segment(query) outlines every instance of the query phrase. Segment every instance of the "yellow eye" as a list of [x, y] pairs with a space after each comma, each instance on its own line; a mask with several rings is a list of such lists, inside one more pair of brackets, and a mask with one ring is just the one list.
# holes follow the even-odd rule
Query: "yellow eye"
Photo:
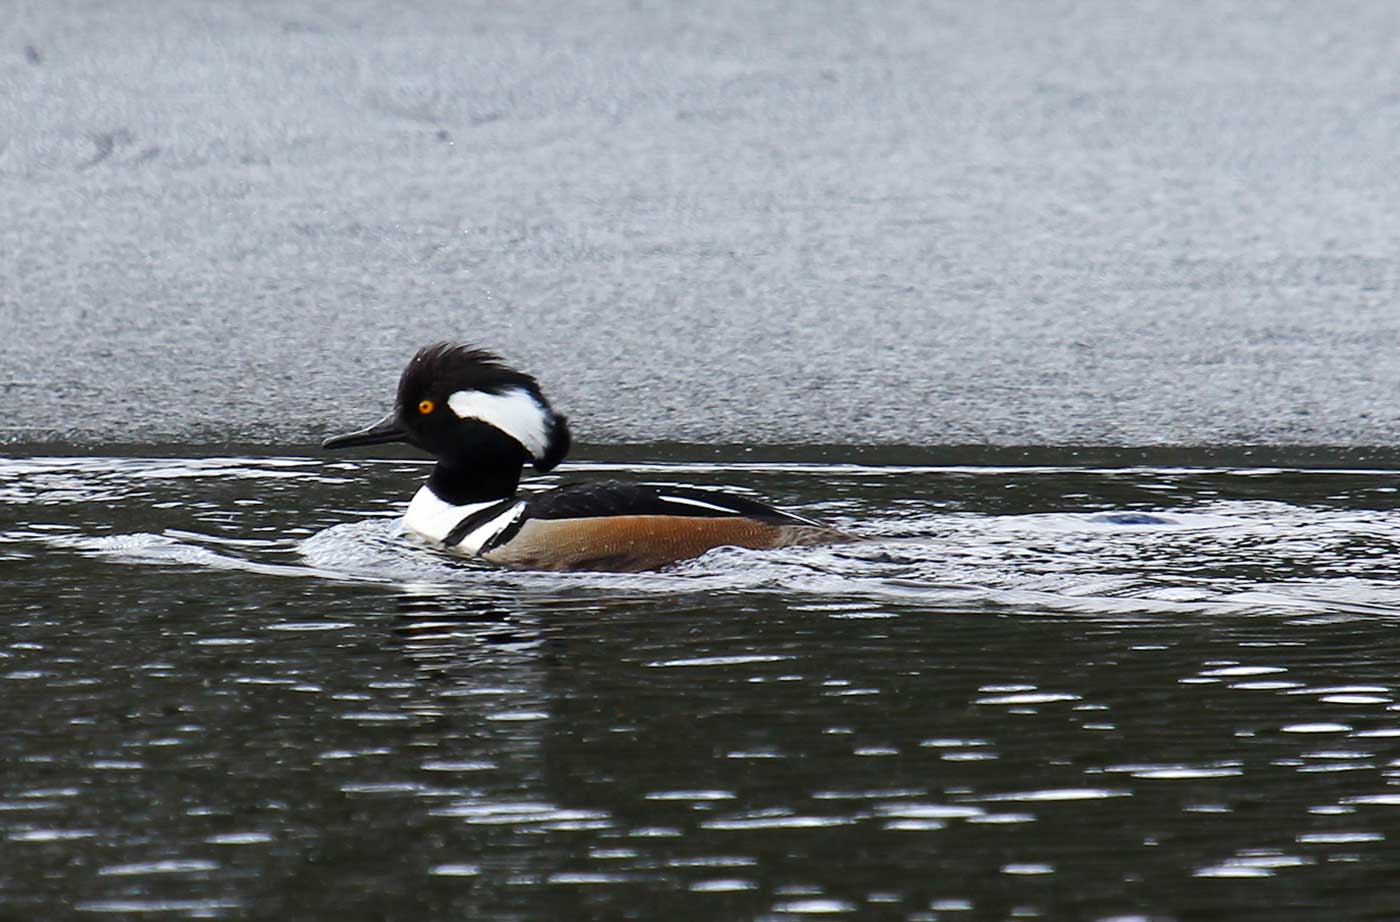
[[432, 400], [424, 399], [418, 405], [418, 411], [423, 415], [431, 414], [435, 408], [435, 404]]

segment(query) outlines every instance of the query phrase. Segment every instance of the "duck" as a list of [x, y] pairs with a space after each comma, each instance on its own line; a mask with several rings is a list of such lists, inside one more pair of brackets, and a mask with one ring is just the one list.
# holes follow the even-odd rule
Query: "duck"
[[323, 440], [326, 450], [404, 442], [433, 456], [436, 461], [426, 481], [413, 496], [401, 521], [404, 532], [451, 554], [521, 570], [636, 572], [662, 569], [724, 546], [760, 549], [845, 543], [856, 537], [826, 524], [725, 490], [609, 480], [568, 483], [549, 489], [521, 493], [520, 480], [527, 465], [542, 474], [553, 470], [567, 457], [572, 439], [567, 417], [555, 410], [534, 377], [510, 366], [496, 353], [462, 342], [437, 342], [419, 349], [401, 373], [393, 409], [374, 425]]

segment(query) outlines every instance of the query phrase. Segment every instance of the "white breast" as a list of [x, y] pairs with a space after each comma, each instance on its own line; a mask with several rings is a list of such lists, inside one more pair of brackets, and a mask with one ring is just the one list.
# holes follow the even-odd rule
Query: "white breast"
[[[432, 543], [442, 544], [450, 532], [467, 517], [500, 501], [494, 500], [470, 504], [456, 505], [444, 502], [426, 484], [415, 494], [403, 519], [403, 528]], [[475, 556], [484, 544], [524, 514], [524, 502], [517, 502], [499, 515], [477, 527], [449, 550], [467, 556]]]

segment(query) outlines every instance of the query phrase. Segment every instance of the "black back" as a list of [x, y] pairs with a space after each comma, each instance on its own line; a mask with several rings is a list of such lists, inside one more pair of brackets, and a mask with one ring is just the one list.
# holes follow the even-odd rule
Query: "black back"
[[[724, 492], [675, 486], [643, 484], [612, 481], [565, 484], [557, 489], [527, 497], [527, 517], [541, 519], [560, 519], [631, 515], [659, 515], [701, 517], [745, 517], [776, 524], [819, 524], [795, 515], [786, 513], [754, 500]], [[694, 500], [703, 506], [674, 500]]]

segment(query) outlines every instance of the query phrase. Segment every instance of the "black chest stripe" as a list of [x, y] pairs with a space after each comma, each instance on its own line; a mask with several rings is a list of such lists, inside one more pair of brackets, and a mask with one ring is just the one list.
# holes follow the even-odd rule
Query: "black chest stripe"
[[[468, 515], [449, 531], [443, 541], [444, 546], [451, 547], [458, 545], [469, 534], [492, 519], [502, 514], [518, 501], [512, 497], [500, 501]], [[492, 545], [500, 542], [493, 540]], [[514, 527], [518, 529], [518, 524]]]
[[523, 526], [529, 517], [528, 509], [522, 511], [504, 528], [488, 539], [479, 549], [478, 554], [482, 555], [503, 545], [513, 539]]

